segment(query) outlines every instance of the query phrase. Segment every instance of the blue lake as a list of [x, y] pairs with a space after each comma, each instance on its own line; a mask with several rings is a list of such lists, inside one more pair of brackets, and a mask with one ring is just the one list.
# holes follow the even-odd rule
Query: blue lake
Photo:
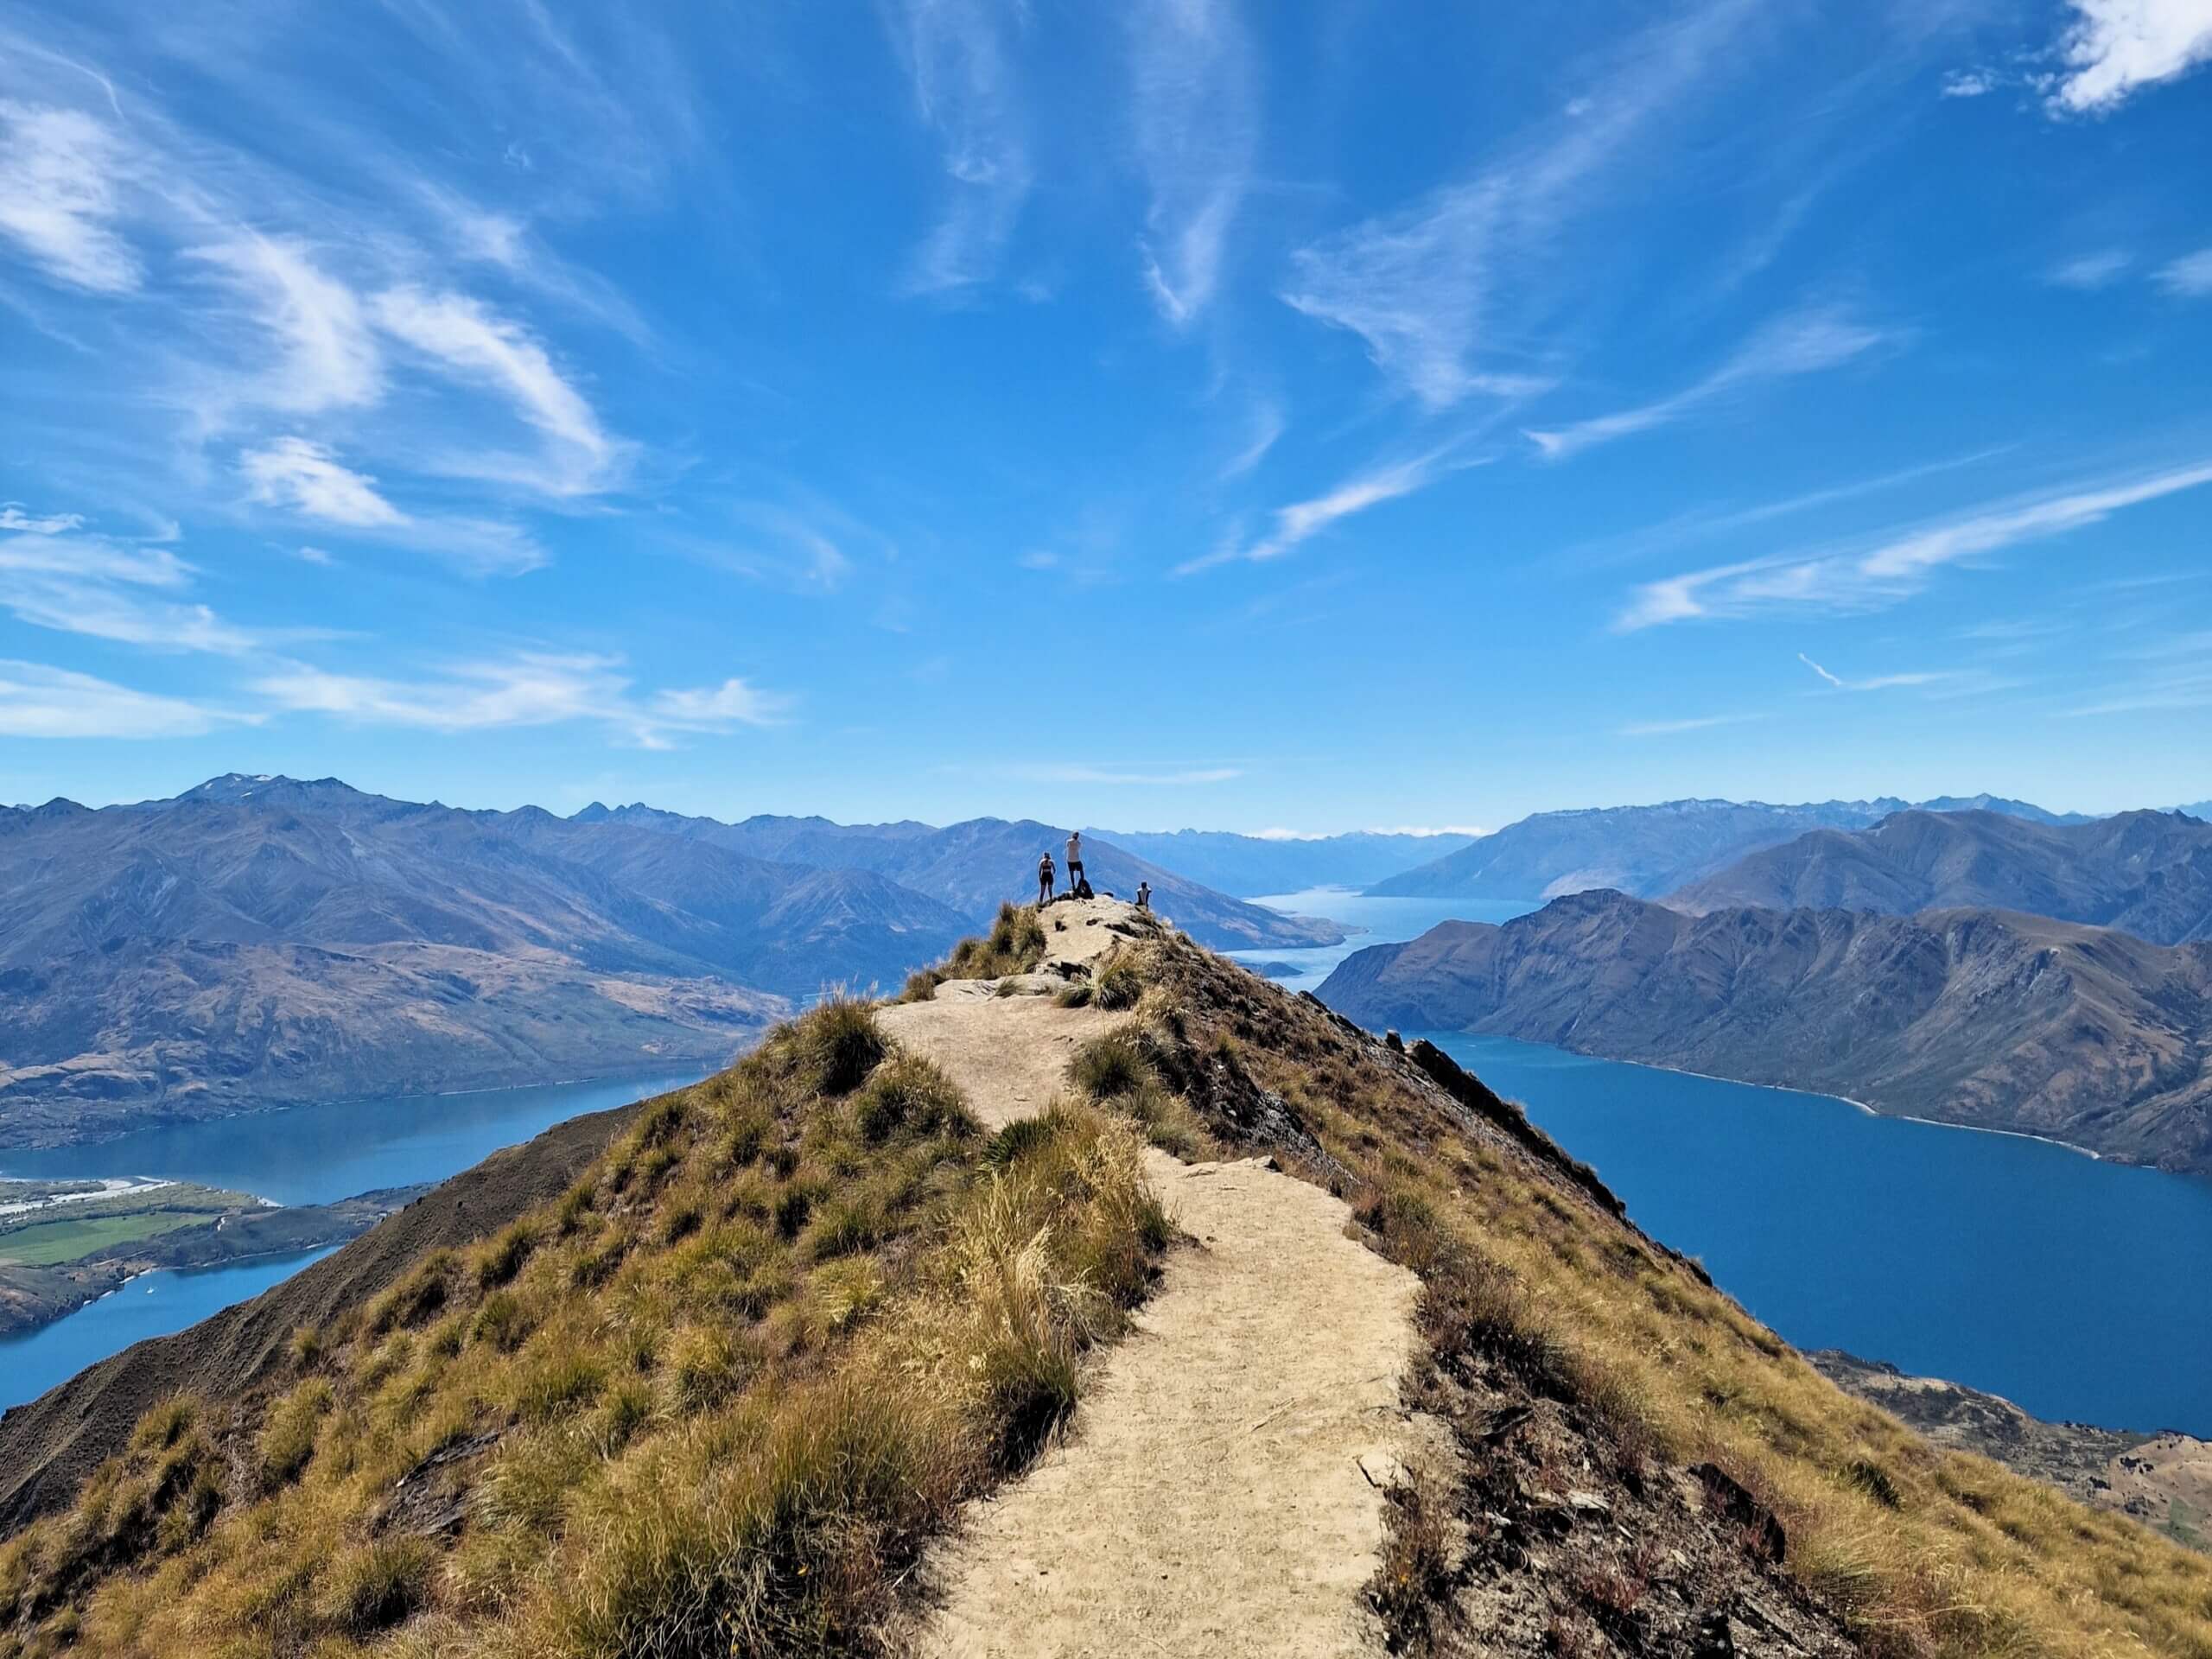
[[[1702, 1260], [1719, 1284], [1799, 1347], [1837, 1347], [2004, 1395], [2037, 1415], [2144, 1430], [2171, 1427], [2212, 1436], [2212, 1183], [2104, 1162], [2053, 1144], [1874, 1116], [1841, 1100], [1610, 1062], [1500, 1038], [1425, 1033], [1599, 1171], [1651, 1235]], [[1352, 949], [1412, 938], [1446, 918], [1501, 922], [1537, 906], [1380, 899], [1321, 891], [1267, 897], [1259, 902], [1368, 929], [1339, 948], [1238, 953], [1249, 961], [1296, 963], [1288, 988], [1311, 989]]]
[[[378, 1188], [440, 1180], [570, 1117], [632, 1102], [696, 1080], [683, 1075], [300, 1107], [189, 1126], [147, 1130], [97, 1145], [0, 1154], [0, 1175], [39, 1179], [126, 1174], [175, 1178], [251, 1192], [287, 1204], [325, 1202]], [[91, 1363], [146, 1338], [171, 1333], [260, 1293], [328, 1252], [312, 1251], [200, 1269], [149, 1273], [41, 1330], [0, 1339], [0, 1408], [27, 1402]]]
[[2145, 1431], [2172, 1427], [2212, 1439], [2212, 1183], [2096, 1160], [2056, 1144], [1873, 1116], [1840, 1100], [1599, 1060], [1500, 1038], [1426, 1033], [1602, 1174], [1647, 1232], [1701, 1260], [1719, 1284], [1799, 1347], [1835, 1347], [2001, 1394], [2038, 1415]]

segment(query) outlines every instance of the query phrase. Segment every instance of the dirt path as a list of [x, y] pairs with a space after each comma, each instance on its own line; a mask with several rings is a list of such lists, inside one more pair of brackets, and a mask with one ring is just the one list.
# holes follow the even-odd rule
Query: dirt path
[[[1095, 1370], [1070, 1437], [997, 1499], [972, 1508], [961, 1535], [932, 1567], [938, 1610], [916, 1646], [931, 1656], [1325, 1656], [1380, 1650], [1359, 1592], [1377, 1563], [1383, 1507], [1379, 1486], [1413, 1436], [1397, 1406], [1399, 1381], [1414, 1352], [1414, 1278], [1346, 1237], [1347, 1205], [1255, 1160], [1187, 1166], [1158, 1152], [1147, 1155], [1152, 1177], [1194, 1246], [1176, 1251], [1133, 1332]], [[987, 1122], [1039, 1110], [1058, 1092], [1071, 1048], [1122, 1018], [946, 984], [935, 1001], [886, 1011], [885, 1022], [901, 1039], [947, 1065]], [[1065, 916], [1077, 948], [1104, 950], [1113, 935], [1080, 912]], [[1100, 923], [1126, 907], [1099, 904]]]

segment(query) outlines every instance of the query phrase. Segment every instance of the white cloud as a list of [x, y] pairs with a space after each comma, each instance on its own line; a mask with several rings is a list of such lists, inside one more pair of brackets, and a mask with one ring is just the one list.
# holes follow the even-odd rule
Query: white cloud
[[1954, 682], [1965, 677], [1960, 671], [1924, 671], [1896, 672], [1860, 680], [1846, 680], [1801, 652], [1797, 659], [1834, 690], [1858, 692], [1924, 687]]
[[912, 292], [939, 293], [973, 286], [995, 276], [1033, 180], [1013, 73], [1002, 34], [1006, 10], [994, 0], [901, 0], [886, 14], [894, 18], [894, 41], [904, 57], [920, 116], [943, 142], [942, 162], [951, 186], [944, 215], [915, 254], [907, 283]]
[[2204, 0], [2069, 0], [2077, 16], [2061, 48], [2068, 67], [2049, 100], [2055, 110], [2075, 113], [2103, 113], [2114, 109], [2140, 87], [2175, 79], [2212, 56], [2212, 6]]
[[781, 718], [787, 702], [734, 677], [704, 689], [661, 690], [640, 702], [619, 657], [526, 652], [500, 661], [451, 664], [436, 672], [404, 681], [329, 671], [305, 664], [289, 664], [253, 681], [251, 690], [284, 710], [320, 714], [364, 724], [400, 726], [448, 734], [589, 721], [614, 728], [645, 747], [669, 747], [671, 733], [723, 733], [739, 725], [763, 725]]
[[1766, 381], [1839, 367], [1895, 337], [1829, 308], [1794, 313], [1769, 323], [1747, 340], [1725, 363], [1697, 383], [1656, 402], [1548, 430], [1529, 430], [1526, 434], [1547, 460], [1560, 461], [1594, 446], [1671, 423], [1723, 395]]
[[302, 562], [321, 566], [328, 566], [334, 563], [334, 556], [326, 550], [315, 546], [303, 544], [294, 550], [295, 556]]
[[2175, 259], [2162, 266], [2155, 275], [2155, 280], [2165, 293], [2175, 298], [2199, 298], [2212, 295], [2212, 248], [2207, 248]]
[[19, 502], [0, 503], [0, 531], [46, 535], [56, 534], [82, 527], [83, 517], [78, 514], [34, 515], [26, 512]]
[[1759, 721], [1767, 717], [1761, 713], [1723, 715], [1630, 723], [1618, 728], [1618, 736], [1637, 738], [1680, 734], [1715, 728]]
[[1946, 76], [1941, 86], [1941, 96], [1948, 99], [1970, 99], [1981, 97], [1995, 90], [1998, 84], [1996, 78], [1987, 72], [1978, 71], [1955, 71]]
[[116, 185], [125, 166], [125, 150], [110, 128], [81, 111], [0, 100], [0, 232], [15, 240], [51, 277], [74, 287], [118, 295], [137, 289], [143, 277], [141, 263], [114, 226], [121, 211]]
[[1560, 282], [1560, 232], [1618, 185], [1619, 162], [1648, 153], [1647, 137], [1655, 121], [1740, 60], [1732, 38], [1764, 10], [1754, 0], [1709, 0], [1629, 39], [1596, 86], [1532, 133], [1510, 157], [1475, 177], [1444, 187], [1408, 209], [1374, 218], [1296, 251], [1281, 298], [1301, 314], [1361, 335], [1377, 369], [1432, 410], [1448, 407], [1477, 392], [1517, 399], [1543, 388], [1548, 377], [1492, 362], [1489, 326], [1508, 294], [1543, 294]]
[[409, 524], [409, 518], [378, 493], [374, 478], [349, 469], [338, 461], [327, 447], [300, 436], [287, 436], [241, 455], [239, 464], [257, 500], [293, 510], [331, 524], [361, 529], [397, 528]]
[[2048, 280], [2056, 285], [2088, 291], [2105, 288], [2118, 279], [2133, 264], [2133, 255], [2123, 250], [2109, 249], [2085, 254], [2066, 261], [2053, 268], [2048, 274]]
[[[481, 574], [520, 574], [544, 564], [545, 554], [524, 531], [506, 522], [457, 515], [416, 515], [402, 511], [379, 493], [376, 478], [346, 467], [325, 445], [290, 435], [240, 455], [239, 467], [255, 499], [372, 539], [397, 540], [412, 550], [440, 555]], [[326, 563], [329, 556], [320, 550], [302, 549], [299, 556]]]
[[545, 349], [524, 329], [466, 296], [401, 287], [378, 295], [373, 307], [378, 324], [462, 378], [505, 393], [523, 419], [550, 439], [564, 466], [545, 482], [553, 493], [576, 493], [600, 487], [614, 448], [586, 399], [560, 374]]
[[1224, 482], [1252, 472], [1268, 454], [1287, 429], [1287, 420], [1279, 404], [1265, 400], [1255, 406], [1249, 435], [1243, 447], [1224, 464], [1218, 476]]
[[0, 661], [0, 736], [74, 740], [175, 738], [203, 734], [230, 717], [184, 700], [144, 693], [80, 673], [19, 661]]
[[1226, 242], [1245, 192], [1257, 133], [1255, 76], [1251, 48], [1230, 0], [1141, 0], [1127, 12], [1134, 60], [1135, 148], [1152, 194], [1142, 250], [1147, 283], [1164, 318], [1179, 327], [1205, 311], [1217, 287]]
[[256, 309], [258, 322], [282, 343], [282, 366], [260, 382], [259, 399], [274, 408], [302, 413], [372, 404], [383, 393], [380, 355], [359, 298], [348, 285], [324, 272], [306, 245], [296, 239], [249, 235], [196, 250], [195, 257], [219, 269]]
[[2056, 536], [2100, 522], [2115, 512], [2212, 483], [2212, 461], [2152, 474], [2135, 475], [2064, 492], [1993, 504], [1967, 514], [1893, 533], [1858, 549], [1776, 555], [1678, 575], [1638, 586], [1614, 621], [1616, 631], [1627, 632], [1690, 619], [1742, 617], [1791, 609], [1859, 612], [1892, 603], [1921, 589], [1935, 569], [2021, 543]]
[[192, 569], [165, 550], [145, 548], [91, 536], [48, 532], [0, 540], [0, 607], [34, 626], [158, 650], [240, 655], [260, 643], [257, 634], [225, 622], [208, 607], [154, 595], [173, 593], [189, 584]]
[[1478, 463], [1450, 461], [1452, 444], [1408, 460], [1385, 465], [1350, 479], [1323, 495], [1275, 509], [1272, 532], [1255, 543], [1229, 540], [1215, 551], [1177, 567], [1173, 573], [1179, 577], [1236, 560], [1262, 563], [1277, 558], [1335, 523], [1382, 504], [1415, 493], [1446, 471]]
[[732, 677], [714, 687], [661, 691], [653, 696], [649, 705], [652, 715], [673, 726], [710, 730], [732, 724], [765, 725], [775, 723], [788, 708], [788, 699], [760, 690], [741, 678]]

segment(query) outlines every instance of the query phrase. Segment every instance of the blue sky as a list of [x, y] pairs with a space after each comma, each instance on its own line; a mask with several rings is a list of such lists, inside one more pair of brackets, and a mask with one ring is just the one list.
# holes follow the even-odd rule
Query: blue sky
[[1779, 799], [1991, 790], [2086, 810], [2212, 797], [2212, 0], [1961, 0], [1408, 8], [1357, 0], [615, 7], [497, 0], [169, 7], [0, 4], [0, 800], [144, 798], [227, 770], [303, 772], [474, 806], [641, 798], [684, 810], [952, 818], [990, 810], [1136, 827], [1494, 826], [1532, 810], [1710, 794]]

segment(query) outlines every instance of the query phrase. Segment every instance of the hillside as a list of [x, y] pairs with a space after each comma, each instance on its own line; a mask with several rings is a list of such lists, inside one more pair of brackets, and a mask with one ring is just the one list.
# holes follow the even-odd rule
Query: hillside
[[2056, 1138], [2126, 1161], [2212, 1173], [2212, 944], [2163, 948], [2118, 931], [1993, 910], [1935, 911], [1908, 918], [1847, 911], [1730, 909], [1696, 918], [1612, 892], [1573, 895], [1501, 926], [1447, 922], [1410, 943], [1375, 947], [1351, 956], [1320, 988], [1325, 1001], [1364, 1024], [1493, 1033], [1599, 1055], [1846, 1096], [1876, 1109]]
[[2037, 1419], [2002, 1397], [1941, 1379], [1910, 1376], [1889, 1365], [1834, 1350], [1808, 1353], [1807, 1359], [1838, 1386], [1891, 1413], [1935, 1442], [1989, 1457], [2019, 1473], [2051, 1483], [2086, 1504], [2129, 1516], [2193, 1548], [2212, 1551], [2212, 1444], [2180, 1433], [2139, 1433]]
[[[1639, 897], [1656, 897], [1722, 868], [1745, 855], [1821, 829], [1862, 830], [1910, 805], [1901, 799], [1785, 805], [1698, 799], [1635, 806], [1544, 812], [1524, 818], [1456, 852], [1374, 884], [1368, 891], [1376, 895], [1514, 899], [1549, 899], [1576, 891], [1611, 888]], [[2026, 804], [1978, 795], [1919, 804], [1929, 811], [1990, 810], [2041, 823], [2078, 822]]]
[[1819, 830], [1754, 854], [1665, 898], [1669, 907], [1695, 913], [1734, 907], [1867, 909], [1891, 914], [1968, 907], [2005, 909], [2113, 927], [2162, 944], [2212, 938], [2212, 824], [2181, 814], [2138, 810], [2078, 824], [2045, 824], [1989, 811], [1938, 813], [1916, 810], [1895, 814], [1870, 829], [1857, 831]]
[[[594, 804], [575, 820], [650, 830], [747, 854], [869, 872], [945, 905], [972, 927], [985, 925], [1002, 901], [1034, 896], [1034, 872], [1039, 855], [1049, 851], [1060, 866], [1068, 830], [1031, 820], [972, 819], [940, 829], [907, 821], [881, 825], [839, 825], [820, 818], [755, 817], [735, 823], [669, 813], [639, 804], [613, 809]], [[1318, 918], [1288, 917], [1213, 890], [1180, 865], [1166, 868], [1085, 831], [1085, 872], [1095, 890], [1128, 896], [1141, 880], [1151, 883], [1154, 907], [1205, 944], [1221, 949], [1330, 944], [1342, 941], [1342, 929]]]
[[1438, 1052], [1392, 1048], [1113, 905], [1017, 913], [893, 1007], [820, 1008], [708, 1083], [498, 1155], [252, 1305], [124, 1355], [0, 1421], [0, 1488], [15, 1533], [0, 1550], [0, 1651], [590, 1655], [1161, 1652], [1824, 1656], [2201, 1656], [2212, 1649], [2212, 1563], [1853, 1402], [1682, 1261], [1629, 1224], [1602, 1184]]
[[1469, 836], [1361, 832], [1313, 837], [1271, 837], [1194, 830], [1142, 833], [1101, 829], [1084, 831], [1221, 892], [1243, 895], [1288, 893], [1324, 887], [1363, 887], [1462, 849], [1473, 839]]

